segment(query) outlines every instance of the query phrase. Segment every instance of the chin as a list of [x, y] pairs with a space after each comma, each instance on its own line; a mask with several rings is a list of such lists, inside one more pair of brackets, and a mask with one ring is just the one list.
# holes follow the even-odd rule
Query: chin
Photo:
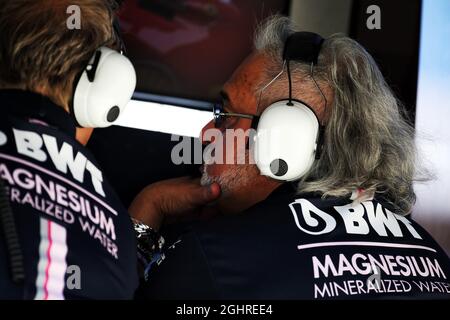
[[234, 184], [233, 182], [236, 176], [232, 171], [225, 171], [221, 173], [223, 174], [217, 175], [212, 175], [208, 169], [208, 166], [205, 166], [201, 177], [200, 184], [203, 186], [208, 185], [212, 183], [218, 183], [221, 189], [221, 198], [228, 196], [232, 192]]
[[259, 177], [259, 172], [251, 165], [221, 165], [214, 164], [210, 165], [204, 165], [201, 180], [201, 185], [207, 185], [215, 182], [219, 184], [221, 188], [221, 198], [234, 197], [239, 197], [240, 195], [254, 186], [255, 178]]

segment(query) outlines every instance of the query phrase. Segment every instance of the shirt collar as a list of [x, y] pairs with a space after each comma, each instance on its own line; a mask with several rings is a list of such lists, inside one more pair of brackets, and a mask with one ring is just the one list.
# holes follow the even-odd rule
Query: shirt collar
[[0, 90], [0, 113], [6, 113], [25, 118], [41, 120], [52, 126], [56, 127], [70, 136], [75, 137], [76, 128], [74, 119], [61, 107], [52, 102], [49, 98], [33, 92], [13, 89], [8, 89], [6, 90]]

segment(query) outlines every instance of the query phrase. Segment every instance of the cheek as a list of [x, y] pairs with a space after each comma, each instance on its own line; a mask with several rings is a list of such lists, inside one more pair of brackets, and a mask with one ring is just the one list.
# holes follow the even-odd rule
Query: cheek
[[223, 145], [224, 151], [225, 159], [226, 164], [234, 164], [236, 163], [237, 155], [237, 148], [236, 141], [232, 141], [235, 139], [225, 136]]
[[255, 164], [249, 164], [249, 155], [248, 151], [244, 151], [236, 156], [241, 162], [237, 163], [236, 160], [232, 163], [226, 164], [213, 164], [205, 165], [205, 172], [211, 177], [218, 177], [222, 175], [227, 172], [235, 172], [236, 174], [240, 174], [244, 172], [247, 175], [255, 176], [259, 176], [259, 171]]
[[230, 164], [245, 164], [241, 161], [246, 158], [245, 163], [249, 164], [248, 159], [248, 155], [247, 144], [249, 137], [249, 133], [250, 123], [249, 126], [236, 127], [232, 130], [228, 131], [224, 136], [223, 141], [223, 148], [225, 157], [225, 161]]
[[[213, 163], [205, 162], [205, 171], [210, 176], [221, 176], [224, 172], [237, 171], [243, 167], [256, 167], [249, 156], [249, 150], [246, 149], [246, 140], [245, 135], [239, 136], [239, 138], [233, 138], [233, 136], [224, 134], [220, 142], [218, 141], [211, 145], [211, 150], [206, 151], [206, 157], [208, 160], [211, 155]], [[221, 163], [214, 163], [214, 160], [219, 161], [222, 159]]]
[[211, 164], [209, 165], [205, 165], [205, 170], [208, 176], [213, 177], [218, 177], [222, 175], [225, 172], [229, 170], [232, 170], [232, 166], [231, 165], [221, 164]]

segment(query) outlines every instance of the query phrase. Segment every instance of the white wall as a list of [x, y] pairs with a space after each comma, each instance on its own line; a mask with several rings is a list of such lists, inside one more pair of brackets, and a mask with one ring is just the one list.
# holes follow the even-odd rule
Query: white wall
[[412, 216], [427, 229], [446, 250], [450, 256], [450, 0], [423, 0], [421, 41], [416, 122], [416, 128], [418, 133], [417, 144], [423, 155], [426, 162], [434, 172], [438, 179], [425, 185], [417, 184], [415, 188], [418, 196], [418, 200]]
[[120, 126], [165, 133], [198, 138], [203, 127], [213, 119], [212, 111], [202, 111], [185, 108], [164, 104], [132, 100], [127, 107], [119, 119], [116, 125]]

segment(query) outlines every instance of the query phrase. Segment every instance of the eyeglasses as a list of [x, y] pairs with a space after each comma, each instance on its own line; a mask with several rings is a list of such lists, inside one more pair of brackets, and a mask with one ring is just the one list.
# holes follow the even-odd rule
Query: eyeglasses
[[250, 114], [238, 113], [228, 112], [224, 112], [222, 104], [214, 104], [213, 109], [213, 117], [215, 128], [222, 128], [227, 118], [233, 117], [244, 118], [252, 120], [252, 128], [254, 128], [257, 124], [258, 119], [259, 121], [259, 116], [252, 115]]

